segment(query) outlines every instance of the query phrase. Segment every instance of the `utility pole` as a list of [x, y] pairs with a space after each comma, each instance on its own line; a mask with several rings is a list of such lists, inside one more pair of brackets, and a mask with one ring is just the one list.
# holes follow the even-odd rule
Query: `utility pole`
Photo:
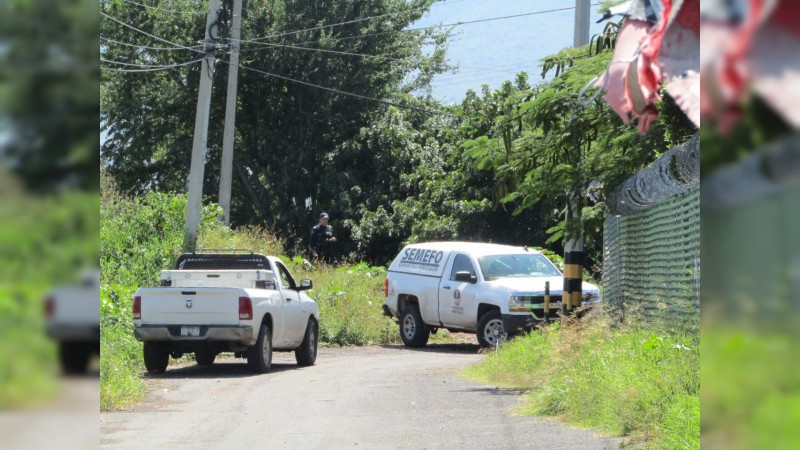
[[[582, 200], [580, 191], [571, 190], [568, 194], [566, 213], [567, 230], [564, 248], [564, 283], [562, 295], [563, 311], [568, 315], [572, 314], [573, 308], [580, 307], [582, 300], [582, 275], [585, 258], [583, 230], [580, 224], [581, 220]], [[590, 43], [589, 33], [590, 29], [590, 0], [575, 0], [575, 14], [573, 47], [579, 47]], [[578, 231], [570, 233], [570, 228]], [[571, 228], [572, 224], [579, 224]]]
[[574, 34], [573, 47], [579, 47], [590, 43], [590, 38], [589, 34], [590, 30], [590, 0], [575, 0], [575, 11]]
[[241, 26], [241, 20], [242, 0], [233, 0], [232, 34], [230, 59], [227, 90], [226, 105], [221, 166], [219, 196], [219, 202], [223, 210], [222, 221], [227, 227], [230, 223], [230, 210], [232, 174], [233, 149], [235, 137], [235, 120], [237, 104], [237, 95], [238, 73]]
[[183, 246], [185, 252], [195, 251], [199, 232], [205, 161], [207, 149], [207, 137], [211, 97], [213, 70], [216, 59], [214, 53], [216, 46], [216, 41], [212, 35], [212, 26], [217, 22], [220, 3], [220, 0], [209, 0], [204, 45], [205, 56], [202, 62], [195, 122], [190, 171], [188, 181], [188, 198], [184, 240]]

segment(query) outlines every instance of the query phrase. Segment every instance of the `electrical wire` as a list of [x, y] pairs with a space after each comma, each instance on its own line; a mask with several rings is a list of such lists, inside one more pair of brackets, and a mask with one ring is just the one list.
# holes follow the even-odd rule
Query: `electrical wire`
[[452, 116], [449, 112], [433, 110], [395, 102], [387, 100], [383, 100], [367, 96], [324, 86], [275, 74], [245, 66], [240, 64], [239, 68], [267, 76], [307, 86], [331, 92], [342, 95], [396, 107], [413, 110], [419, 112], [430, 114], [434, 114]]
[[163, 38], [156, 36], [126, 23], [114, 17], [109, 15], [102, 11], [99, 11], [101, 15], [111, 20], [120, 24], [137, 32], [162, 42], [184, 49], [192, 51], [203, 54], [206, 52], [194, 48], [181, 45]]
[[[377, 36], [394, 33], [402, 33], [449, 27], [453, 27], [486, 22], [524, 17], [549, 13], [574, 10], [575, 6], [548, 10], [543, 10], [526, 13], [504, 16], [456, 22], [451, 23], [399, 30], [395, 30], [373, 33], [350, 36], [338, 37], [331, 37], [330, 40], [346, 40]], [[275, 36], [267, 36], [246, 40], [240, 40], [241, 43], [255, 43]], [[319, 43], [316, 41], [306, 41], [295, 45], [303, 45], [313, 43]], [[593, 4], [590, 6], [597, 6], [600, 4]]]
[[[378, 58], [389, 61], [405, 61], [408, 59], [376, 55], [358, 53], [325, 49], [295, 46], [286, 44], [264, 43], [257, 43], [263, 48], [251, 49], [244, 49], [239, 51], [242, 53], [256, 51], [262, 51], [271, 48], [284, 48], [305, 51], [313, 51], [317, 52], [341, 55], [374, 58]], [[487, 71], [511, 74], [511, 72], [496, 69], [472, 67], [468, 66], [458, 66], [468, 69]]]
[[[430, 114], [451, 115], [444, 111], [437, 111], [370, 97], [287, 77], [252, 68], [240, 64], [239, 68], [266, 76], [283, 80], [351, 97]], [[517, 18], [562, 11], [573, 10], [573, 7], [545, 10], [513, 15], [489, 18], [401, 30], [397, 30], [331, 39], [338, 40], [354, 39], [382, 35], [393, 33], [419, 31], [429, 29], [460, 26], [464, 25]], [[132, 26], [101, 11], [102, 15], [126, 27], [152, 38], [180, 48], [203, 54], [206, 53], [191, 47], [187, 47], [159, 37]], [[352, 21], [318, 27], [311, 29], [246, 40], [239, 40], [239, 43], [257, 43], [261, 40], [308, 31], [368, 20], [409, 11], [409, 10]], [[143, 71], [166, 70], [172, 68], [195, 63], [200, 60], [193, 61], [170, 67], [134, 70], [135, 69], [125, 70], [117, 69], [117, 71]], [[386, 58], [381, 56], [357, 54], [352, 53], [352, 55]], [[307, 48], [301, 48], [295, 46], [295, 48], [304, 50], [313, 50]], [[345, 54], [350, 54], [350, 52], [338, 52]], [[114, 70], [109, 67], [105, 70]], [[323, 49], [312, 49], [319, 51]], [[293, 47], [284, 45], [284, 47]]]
[[[168, 70], [184, 66], [188, 66], [196, 63], [202, 60], [194, 60], [185, 63], [168, 66], [158, 67], [139, 69], [124, 69], [111, 67], [107, 67], [101, 66], [100, 68], [101, 70], [117, 72], [133, 73], [138, 72], [152, 72]], [[111, 62], [113, 61], [103, 60], [101, 58], [101, 62]]]
[[191, 60], [183, 63], [169, 64], [151, 64], [133, 63], [123, 62], [111, 60], [100, 58], [101, 62], [119, 65], [136, 67], [159, 68], [172, 68], [192, 64], [200, 60], [200, 59]]
[[[431, 7], [420, 7], [411, 9], [389, 13], [357, 19], [349, 21], [325, 25], [316, 27], [293, 31], [278, 34], [255, 38], [247, 41], [243, 40], [240, 42], [255, 42], [268, 39], [293, 35], [311, 31], [319, 30], [361, 22], [381, 18], [388, 17], [414, 11], [429, 9]], [[466, 1], [464, 0], [456, 0], [454, 1], [437, 3], [431, 6], [432, 7], [450, 5]]]
[[[133, 44], [112, 39], [101, 36], [100, 35], [100, 39], [113, 43], [120, 45], [143, 49], [159, 51], [181, 51], [186, 50], [185, 48], [171, 47], [154, 47], [137, 44]], [[202, 49], [201, 45], [193, 47], [196, 49]]]
[[140, 6], [151, 10], [155, 10], [168, 13], [184, 15], [205, 15], [207, 11], [189, 11], [173, 10], [165, 9], [158, 7], [144, 4], [140, 3], [130, 0], [122, 0], [123, 2], [132, 4]]

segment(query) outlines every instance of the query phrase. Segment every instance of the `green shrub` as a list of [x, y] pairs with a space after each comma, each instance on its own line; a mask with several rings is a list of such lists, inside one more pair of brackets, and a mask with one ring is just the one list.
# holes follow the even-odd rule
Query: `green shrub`
[[[105, 204], [101, 210], [100, 250], [101, 280], [103, 284], [115, 284], [129, 286], [150, 286], [157, 285], [160, 271], [172, 267], [182, 248], [187, 196], [154, 192], [150, 192], [135, 199], [118, 198]], [[216, 223], [221, 210], [218, 205], [203, 206], [201, 228], [205, 232], [218, 232], [222, 228]]]
[[696, 448], [699, 444], [699, 337], [693, 333], [679, 330], [657, 331], [631, 324], [611, 329], [603, 319], [596, 318], [562, 330], [558, 324], [508, 342], [482, 362], [464, 371], [466, 378], [509, 387], [531, 389], [520, 411], [530, 415], [558, 415], [575, 424], [599, 428], [617, 436], [630, 436], [632, 440], [645, 442], [654, 447]]
[[362, 263], [351, 266], [343, 266], [336, 268], [329, 266], [322, 266], [312, 269], [295, 264], [292, 272], [299, 278], [311, 278], [314, 283], [314, 289], [308, 293], [318, 302], [320, 309], [320, 339], [323, 345], [364, 345], [393, 343], [399, 341], [399, 334], [393, 321], [383, 316], [381, 309], [383, 302], [385, 269], [372, 267]]

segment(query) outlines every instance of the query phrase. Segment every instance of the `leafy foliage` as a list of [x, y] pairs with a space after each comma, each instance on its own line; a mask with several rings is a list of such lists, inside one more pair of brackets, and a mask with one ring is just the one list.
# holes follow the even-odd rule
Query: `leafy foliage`
[[97, 119], [99, 64], [97, 59], [98, 5], [95, 0], [65, 0], [54, 2], [43, 0], [16, 0], [0, 2], [0, 29], [4, 30], [0, 42], [0, 146], [1, 163], [8, 163], [27, 189], [41, 193], [53, 193], [68, 187], [97, 192], [99, 136], [97, 132]]
[[601, 195], [595, 195], [595, 202], [590, 194], [601, 194], [603, 189], [613, 189], [623, 180], [695, 131], [689, 122], [667, 97], [659, 106], [661, 113], [669, 119], [657, 123], [646, 136], [640, 136], [634, 127], [623, 123], [604, 102], [598, 99], [583, 99], [578, 97], [583, 88], [609, 64], [616, 27], [607, 27], [606, 32], [598, 39], [604, 41], [594, 47], [600, 52], [592, 53], [589, 48], [566, 49], [543, 61], [544, 74], [553, 69], [557, 75], [550, 81], [528, 88], [506, 83], [497, 93], [503, 101], [494, 101], [502, 113], [496, 117], [486, 135], [462, 143], [478, 168], [492, 168], [496, 189], [495, 201], [512, 209], [516, 215], [537, 207], [543, 212], [542, 219], [548, 224], [549, 244], [555, 244], [571, 237], [584, 236], [589, 257], [599, 261], [602, 242], [602, 229], [604, 206]]

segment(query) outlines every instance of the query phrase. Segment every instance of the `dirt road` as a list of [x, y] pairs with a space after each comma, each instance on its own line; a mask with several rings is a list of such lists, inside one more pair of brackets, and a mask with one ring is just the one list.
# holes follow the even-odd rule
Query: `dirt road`
[[428, 449], [509, 448], [576, 449], [617, 448], [617, 440], [598, 437], [591, 431], [570, 428], [551, 420], [516, 416], [511, 412], [520, 400], [518, 392], [468, 382], [458, 377], [458, 370], [482, 359], [475, 346], [467, 344], [430, 345], [426, 350], [412, 350], [399, 346], [321, 349], [315, 367], [297, 368], [293, 354], [275, 354], [272, 372], [259, 376], [251, 375], [242, 360], [225, 360], [211, 367], [188, 365], [168, 370], [165, 374], [148, 378], [147, 384], [151, 390], [146, 399], [131, 411], [101, 413], [101, 443], [103, 448], [295, 448]]

